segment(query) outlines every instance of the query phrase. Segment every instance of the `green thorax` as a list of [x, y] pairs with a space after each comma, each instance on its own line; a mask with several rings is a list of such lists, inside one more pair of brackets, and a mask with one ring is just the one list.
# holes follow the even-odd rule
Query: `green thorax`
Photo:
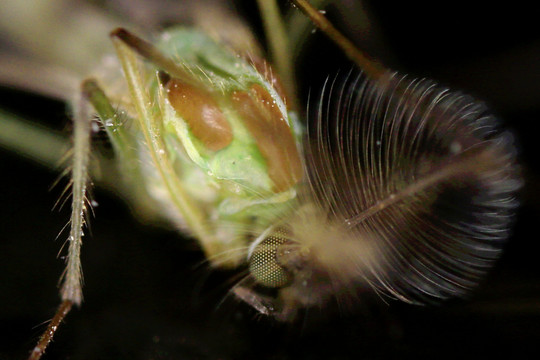
[[175, 164], [177, 173], [188, 193], [206, 209], [210, 218], [245, 222], [257, 217], [267, 222], [278, 216], [281, 210], [290, 207], [290, 201], [296, 197], [296, 187], [302, 176], [302, 166], [297, 147], [301, 134], [301, 129], [293, 114], [288, 112], [285, 102], [276, 89], [274, 75], [266, 64], [262, 75], [255, 67], [251, 58], [237, 54], [199, 31], [185, 28], [174, 28], [165, 33], [158, 45], [159, 49], [180, 64], [190, 76], [187, 80], [168, 79], [159, 86], [153, 86], [155, 99], [162, 117], [166, 144]]

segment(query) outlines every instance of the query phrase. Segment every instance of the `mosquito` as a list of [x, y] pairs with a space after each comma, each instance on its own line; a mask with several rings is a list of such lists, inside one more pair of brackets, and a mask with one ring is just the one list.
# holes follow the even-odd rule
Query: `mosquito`
[[[322, 307], [331, 300], [352, 308], [363, 292], [373, 292], [382, 297], [414, 304], [434, 303], [468, 294], [492, 266], [506, 240], [517, 203], [516, 194], [521, 184], [512, 134], [504, 130], [482, 102], [427, 79], [418, 79], [391, 70], [362, 52], [306, 0], [292, 0], [293, 4], [338, 46], [354, 64], [350, 71], [329, 79], [304, 109], [297, 97], [286, 25], [274, 0], [259, 3], [273, 60], [269, 62], [241, 24], [225, 28], [173, 26], [152, 37], [123, 26], [108, 29], [111, 53], [104, 52], [102, 63], [77, 86], [69, 75], [43, 90], [41, 81], [21, 81], [22, 71], [14, 69], [12, 82], [65, 99], [64, 91], [72, 87], [73, 141], [68, 170], [71, 211], [66, 247], [66, 270], [62, 276], [61, 305], [28, 359], [40, 359], [67, 313], [82, 302], [81, 246], [92, 202], [88, 196], [94, 168], [91, 139], [95, 119], [110, 141], [115, 160], [96, 157], [108, 170], [103, 182], [122, 194], [143, 215], [164, 219], [196, 239], [212, 266], [239, 270], [239, 279], [229, 292], [262, 314], [286, 321], [294, 319], [301, 308]], [[5, 127], [18, 126], [5, 115]], [[64, 71], [51, 65], [47, 74]], [[1, 144], [11, 147], [8, 133]], [[43, 156], [28, 146], [25, 150]]]

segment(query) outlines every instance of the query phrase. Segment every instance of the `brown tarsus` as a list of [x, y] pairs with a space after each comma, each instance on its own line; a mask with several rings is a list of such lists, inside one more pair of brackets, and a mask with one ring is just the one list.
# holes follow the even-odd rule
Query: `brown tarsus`
[[36, 360], [40, 359], [49, 344], [53, 338], [60, 324], [72, 308], [73, 303], [69, 300], [64, 300], [60, 305], [55, 315], [48, 325], [46, 330], [41, 336], [37, 344], [32, 351], [27, 360]]

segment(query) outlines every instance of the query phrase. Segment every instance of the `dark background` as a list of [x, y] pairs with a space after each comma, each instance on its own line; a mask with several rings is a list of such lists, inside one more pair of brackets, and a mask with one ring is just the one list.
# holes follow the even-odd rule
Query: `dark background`
[[[450, 86], [467, 91], [486, 101], [518, 138], [525, 186], [521, 193], [522, 203], [512, 236], [502, 257], [488, 277], [470, 297], [434, 307], [420, 307], [366, 300], [354, 314], [335, 314], [324, 317], [315, 309], [306, 321], [290, 325], [260, 317], [250, 308], [226, 297], [232, 274], [208, 270], [195, 242], [176, 233], [137, 222], [123, 203], [105, 190], [96, 189], [94, 196], [99, 203], [89, 236], [85, 236], [82, 257], [85, 278], [84, 305], [69, 315], [46, 355], [45, 359], [336, 359], [449, 358], [507, 356], [536, 359], [540, 352], [540, 278], [538, 228], [540, 209], [538, 143], [538, 123], [540, 117], [540, 38], [534, 10], [518, 2], [483, 7], [472, 2], [446, 2], [428, 6], [410, 1], [400, 5], [385, 1], [365, 2], [374, 25], [368, 33], [354, 27], [358, 2], [343, 2], [341, 7], [328, 7], [328, 15], [352, 37], [385, 63], [398, 70], [436, 79]], [[58, 173], [0, 149], [0, 322], [4, 334], [0, 337], [0, 360], [25, 358], [58, 305], [57, 284], [64, 263], [56, 257], [64, 238], [53, 241], [68, 219], [68, 211], [50, 211], [61, 189], [48, 191]], [[302, 100], [310, 89], [315, 91], [326, 77], [352, 66], [317, 32], [312, 34], [298, 63]], [[58, 129], [68, 129], [65, 105], [41, 97], [0, 87], [0, 101], [3, 107]], [[255, 6], [250, 1], [238, 2], [238, 8], [261, 35]]]

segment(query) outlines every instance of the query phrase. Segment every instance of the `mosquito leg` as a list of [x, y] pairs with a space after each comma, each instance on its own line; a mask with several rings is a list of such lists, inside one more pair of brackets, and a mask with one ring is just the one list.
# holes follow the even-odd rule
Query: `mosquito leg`
[[357, 64], [371, 79], [376, 80], [381, 78], [386, 74], [387, 70], [382, 65], [368, 57], [349, 40], [334, 27], [331, 22], [327, 20], [325, 16], [314, 8], [307, 0], [292, 0], [295, 5], [299, 7], [302, 12], [311, 19], [311, 21], [337, 45], [341, 48], [348, 58]]
[[49, 168], [56, 168], [69, 146], [69, 139], [44, 127], [34, 124], [12, 114], [0, 110], [0, 126], [2, 130], [0, 133], [0, 146], [36, 162]]
[[[130, 135], [123, 126], [123, 121], [132, 120], [122, 116], [120, 112], [115, 109], [107, 96], [99, 86], [95, 79], [90, 78], [83, 81], [82, 86], [83, 92], [87, 94], [88, 100], [96, 111], [103, 126], [114, 148], [115, 155], [120, 157], [118, 163], [138, 161], [138, 157], [134, 139]], [[116, 176], [115, 182], [118, 177]]]
[[87, 208], [86, 193], [89, 180], [88, 172], [89, 164], [91, 125], [90, 118], [91, 114], [89, 96], [83, 86], [79, 99], [75, 102], [73, 122], [74, 124], [72, 157], [70, 166], [72, 198], [72, 207], [70, 221], [71, 226], [68, 239], [69, 245], [65, 271], [62, 277], [62, 284], [60, 293], [62, 302], [51, 322], [41, 337], [38, 343], [29, 356], [29, 360], [36, 360], [41, 358], [54, 335], [59, 325], [74, 305], [80, 306], [82, 299], [82, 275], [80, 257], [80, 251], [82, 243], [83, 229], [85, 222], [85, 216]]
[[276, 313], [276, 308], [273, 299], [260, 295], [252, 290], [246, 287], [242, 286], [236, 286], [232, 291], [236, 297], [248, 304], [259, 312], [264, 315], [271, 316]]
[[223, 244], [217, 240], [213, 231], [208, 225], [205, 214], [186, 191], [176, 173], [171, 159], [167, 152], [161, 132], [161, 121], [148, 105], [150, 100], [141, 78], [135, 53], [152, 62], [168, 74], [177, 78], [185, 79], [189, 83], [197, 80], [190, 74], [185, 72], [181, 65], [177, 64], [168, 58], [152, 45], [123, 29], [119, 28], [111, 32], [111, 37], [124, 71], [127, 82], [137, 115], [137, 119], [153, 164], [175, 207], [182, 216], [194, 236], [198, 238], [206, 254], [210, 257], [223, 252]]
[[275, 0], [257, 0], [263, 22], [265, 31], [271, 51], [272, 59], [277, 68], [288, 94], [293, 97], [296, 93], [293, 70], [293, 64], [292, 57], [288, 40], [287, 31], [281, 15], [280, 16], [279, 8]]
[[279, 321], [291, 321], [297, 314], [296, 306], [292, 303], [288, 303], [281, 298], [276, 298], [259, 294], [248, 286], [238, 285], [233, 288], [232, 291], [235, 296], [255, 309], [260, 313], [264, 315], [270, 316]]
[[73, 156], [71, 165], [72, 209], [70, 221], [71, 226], [69, 238], [68, 239], [69, 243], [66, 272], [62, 286], [61, 293], [62, 299], [72, 301], [75, 305], [80, 305], [82, 298], [82, 276], [80, 258], [80, 248], [82, 244], [83, 228], [85, 223], [86, 203], [86, 196], [88, 181], [88, 171], [90, 148], [90, 144], [91, 124], [90, 119], [91, 113], [90, 108], [89, 95], [83, 87], [81, 93], [81, 97], [75, 106], [73, 144]]
[[70, 301], [62, 301], [55, 315], [40, 338], [37, 345], [32, 351], [28, 359], [29, 360], [37, 360], [41, 358], [45, 351], [48, 345], [52, 340], [57, 329], [62, 321], [72, 308], [73, 303]]

